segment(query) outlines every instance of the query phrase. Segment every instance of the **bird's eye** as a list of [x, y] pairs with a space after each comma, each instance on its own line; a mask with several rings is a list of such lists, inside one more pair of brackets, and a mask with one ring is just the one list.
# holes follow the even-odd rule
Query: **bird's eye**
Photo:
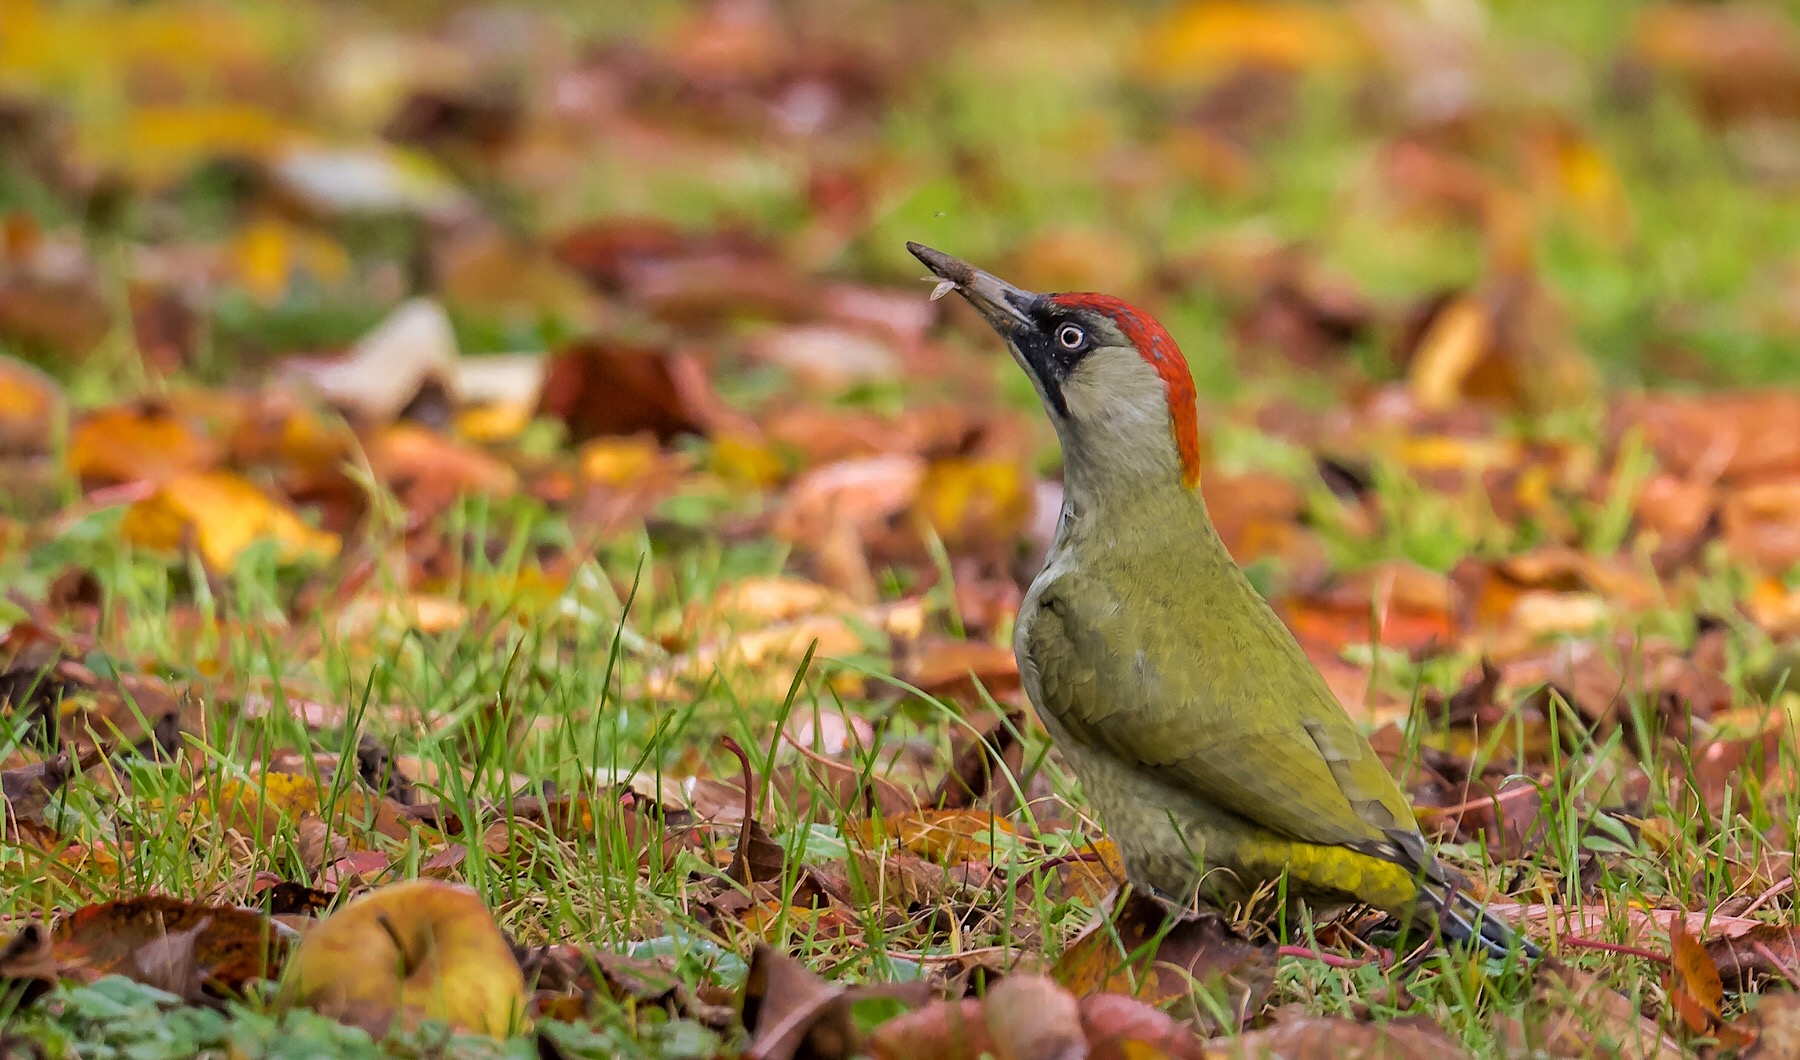
[[1065, 349], [1073, 351], [1080, 348], [1086, 341], [1085, 331], [1077, 325], [1070, 323], [1065, 323], [1058, 329], [1056, 336], [1058, 343]]

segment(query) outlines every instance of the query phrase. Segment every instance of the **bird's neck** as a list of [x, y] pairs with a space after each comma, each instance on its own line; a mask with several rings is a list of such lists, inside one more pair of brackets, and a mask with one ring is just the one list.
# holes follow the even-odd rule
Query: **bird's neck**
[[1064, 503], [1058, 541], [1071, 545], [1081, 540], [1113, 552], [1120, 560], [1140, 556], [1175, 562], [1233, 562], [1210, 519], [1198, 488], [1187, 488], [1172, 469], [1128, 468], [1097, 464], [1065, 446]]

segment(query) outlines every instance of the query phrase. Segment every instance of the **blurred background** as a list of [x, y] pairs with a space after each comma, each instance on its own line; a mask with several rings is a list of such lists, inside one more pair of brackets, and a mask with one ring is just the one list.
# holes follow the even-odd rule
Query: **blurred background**
[[820, 0], [389, 3], [0, 0], [0, 349], [52, 366], [82, 393], [178, 372], [227, 378], [286, 354], [342, 351], [410, 295], [430, 295], [446, 312], [463, 353], [542, 351], [583, 335], [736, 336], [722, 355], [880, 382], [897, 367], [894, 345], [817, 332], [812, 343], [755, 343], [767, 323], [875, 317], [904, 332], [925, 310], [876, 302], [845, 308], [835, 279], [906, 286], [919, 271], [900, 246], [917, 238], [1037, 288], [1103, 289], [1147, 303], [1182, 340], [1205, 392], [1219, 397], [1272, 376], [1288, 389], [1402, 379], [1425, 405], [1475, 399], [1542, 408], [1597, 381], [1752, 385], [1800, 375], [1791, 347], [1800, 325], [1800, 26], [1785, 9], [1764, 4], [1382, 0], [1344, 4], [1226, 0], [1131, 4]]

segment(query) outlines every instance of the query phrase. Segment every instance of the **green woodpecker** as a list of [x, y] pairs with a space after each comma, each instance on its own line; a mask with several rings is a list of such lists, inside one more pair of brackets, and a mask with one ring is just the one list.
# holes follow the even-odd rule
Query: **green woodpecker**
[[1053, 544], [1018, 613], [1015, 648], [1024, 689], [1104, 821], [1134, 885], [1177, 903], [1201, 902], [1224, 910], [1271, 891], [1327, 908], [1358, 901], [1497, 953], [1537, 951], [1482, 911], [1431, 853], [1401, 789], [1298, 645], [1228, 554], [1201, 500], [1196, 391], [1186, 361], [1167, 331], [1136, 308], [1105, 294], [1033, 294], [926, 246], [907, 246], [939, 279], [941, 293], [956, 289], [996, 329], [1033, 383], [1058, 434], [1064, 457], [1064, 498]]

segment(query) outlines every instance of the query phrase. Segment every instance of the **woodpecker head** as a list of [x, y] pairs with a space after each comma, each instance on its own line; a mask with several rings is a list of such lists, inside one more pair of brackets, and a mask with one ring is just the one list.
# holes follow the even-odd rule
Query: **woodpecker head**
[[1087, 293], [1038, 294], [1022, 290], [960, 260], [911, 241], [906, 246], [943, 282], [950, 283], [1003, 338], [1033, 383], [1063, 443], [1066, 477], [1091, 474], [1097, 483], [1129, 478], [1152, 484], [1175, 483], [1191, 491], [1198, 483], [1200, 459], [1195, 387], [1185, 359], [1168, 332], [1149, 315], [1112, 296]]

